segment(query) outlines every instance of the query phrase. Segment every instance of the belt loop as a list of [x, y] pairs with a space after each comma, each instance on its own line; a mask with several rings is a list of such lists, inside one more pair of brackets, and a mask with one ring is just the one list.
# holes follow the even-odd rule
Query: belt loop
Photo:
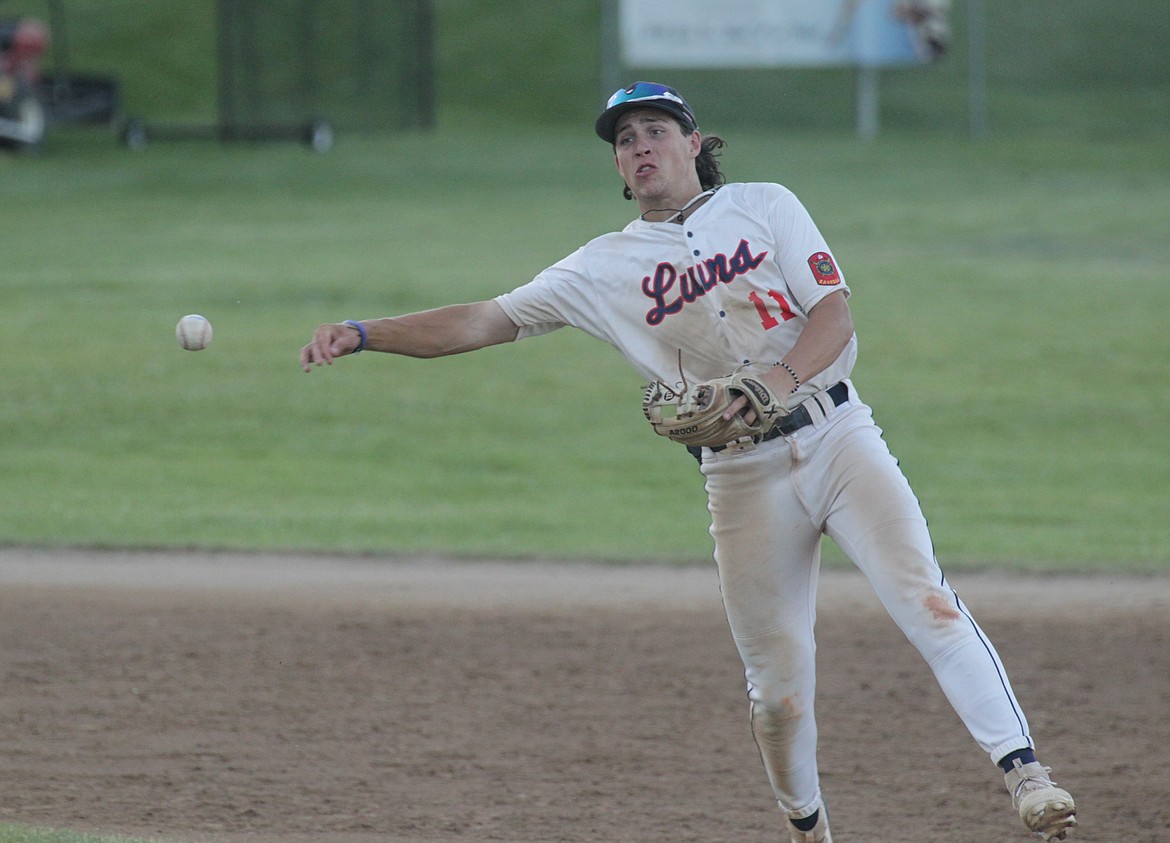
[[833, 385], [810, 396], [792, 411], [794, 415], [805, 414], [805, 419], [801, 427], [808, 424], [820, 425], [833, 415], [836, 408], [850, 401], [850, 393], [849, 384], [845, 379]]
[[834, 406], [832, 399], [827, 394], [827, 392], [823, 391], [813, 395], [805, 402], [805, 406], [808, 410], [813, 424], [816, 425], [822, 422], [827, 418], [828, 412], [828, 408]]

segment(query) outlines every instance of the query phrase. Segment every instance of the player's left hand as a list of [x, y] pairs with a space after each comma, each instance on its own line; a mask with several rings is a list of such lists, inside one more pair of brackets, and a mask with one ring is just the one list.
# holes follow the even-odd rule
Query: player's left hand
[[758, 372], [744, 370], [730, 375], [677, 391], [660, 382], [649, 383], [643, 398], [643, 411], [656, 433], [689, 446], [722, 446], [741, 438], [759, 436], [767, 432], [788, 413], [783, 401], [763, 380]]
[[[724, 419], [730, 421], [735, 415], [742, 415], [745, 422], [750, 425], [755, 423], [758, 417], [755, 407], [745, 394], [740, 394], [727, 408], [724, 414]], [[759, 373], [759, 379], [776, 397], [786, 394], [784, 388], [787, 384], [768, 383], [767, 379], [777, 379], [776, 372], [781, 370], [776, 366], [766, 372]], [[783, 400], [778, 399], [781, 407], [785, 407]], [[781, 377], [786, 379], [789, 377], [785, 371]], [[768, 425], [769, 429], [773, 425]]]

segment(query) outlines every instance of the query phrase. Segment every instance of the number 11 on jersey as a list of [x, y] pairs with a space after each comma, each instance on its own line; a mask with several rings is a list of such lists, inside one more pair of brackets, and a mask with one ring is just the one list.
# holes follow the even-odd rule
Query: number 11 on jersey
[[[768, 310], [768, 306], [756, 291], [752, 291], [748, 297], [755, 306], [760, 317], [763, 328], [769, 330], [781, 324]], [[781, 320], [786, 321], [796, 317], [784, 296], [775, 290], [768, 290], [768, 296], [773, 299], [779, 308]]]

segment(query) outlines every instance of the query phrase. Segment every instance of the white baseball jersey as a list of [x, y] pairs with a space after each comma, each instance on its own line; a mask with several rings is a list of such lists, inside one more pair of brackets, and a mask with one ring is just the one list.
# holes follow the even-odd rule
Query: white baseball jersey
[[[775, 364], [791, 348], [806, 323], [809, 310], [827, 294], [848, 289], [829, 248], [807, 211], [791, 191], [775, 183], [734, 183], [721, 188], [682, 223], [634, 220], [621, 231], [599, 236], [519, 288], [495, 299], [520, 330], [516, 339], [539, 335], [569, 324], [615, 346], [645, 379], [678, 383], [680, 348], [683, 374], [691, 384], [729, 374], [736, 366], [747, 363]], [[831, 366], [804, 385], [791, 405], [849, 376], [856, 358], [856, 337]]]

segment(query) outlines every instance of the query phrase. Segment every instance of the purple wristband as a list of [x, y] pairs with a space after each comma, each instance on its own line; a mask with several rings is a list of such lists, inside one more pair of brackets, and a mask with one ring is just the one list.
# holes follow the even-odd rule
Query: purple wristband
[[367, 331], [365, 327], [361, 322], [353, 320], [346, 320], [342, 323], [356, 329], [359, 333], [360, 337], [358, 346], [354, 349], [353, 354], [359, 353], [367, 348], [368, 338]]

